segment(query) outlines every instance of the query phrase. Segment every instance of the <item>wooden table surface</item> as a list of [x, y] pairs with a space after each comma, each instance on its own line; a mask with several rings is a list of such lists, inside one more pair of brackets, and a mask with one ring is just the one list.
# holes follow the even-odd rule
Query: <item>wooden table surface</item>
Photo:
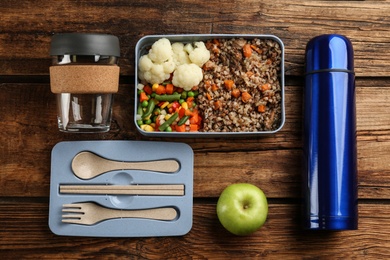
[[[377, 259], [390, 257], [390, 18], [390, 0], [349, 1], [231, 0], [210, 1], [206, 0], [146, 1], [102, 0], [14, 1], [0, 1], [0, 236], [0, 256], [4, 259], [212, 259], [292, 258], [303, 259], [367, 258]], [[136, 42], [144, 35], [157, 34], [184, 34], [189, 33], [273, 34], [281, 38], [285, 45], [286, 103], [286, 123], [281, 131], [269, 137], [240, 139], [172, 139], [146, 138], [137, 133], [133, 122], [134, 82], [134, 50]], [[181, 237], [114, 238], [69, 237], [53, 235], [48, 226], [51, 150], [59, 142], [72, 140], [129, 140], [178, 141], [188, 143], [194, 151], [194, 190], [193, 227], [189, 233]], [[314, 36], [329, 33], [339, 33], [349, 37], [355, 48], [358, 158], [359, 229], [355, 231], [333, 232], [313, 232], [301, 230], [300, 200], [302, 141], [302, 101], [304, 50], [307, 42]], [[49, 49], [52, 35], [60, 32], [88, 32], [113, 34], [121, 38], [120, 85], [113, 109], [112, 131], [104, 134], [65, 134], [57, 130], [55, 96], [50, 92], [49, 71], [50, 62]], [[269, 214], [265, 226], [251, 236], [237, 237], [224, 230], [216, 217], [216, 202], [221, 191], [228, 185], [237, 182], [250, 182], [263, 189], [269, 200]]]

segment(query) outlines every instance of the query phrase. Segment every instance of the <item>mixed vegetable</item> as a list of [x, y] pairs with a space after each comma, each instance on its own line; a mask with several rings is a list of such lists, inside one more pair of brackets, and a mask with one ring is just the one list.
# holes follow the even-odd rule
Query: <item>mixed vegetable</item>
[[195, 132], [199, 130], [202, 120], [201, 116], [199, 114], [195, 100], [198, 94], [197, 87], [192, 88], [189, 92], [182, 88], [176, 87], [170, 82], [165, 82], [161, 84], [146, 85], [138, 84], [138, 98], [139, 102], [136, 117], [137, 123], [142, 130], [147, 131], [183, 132]]

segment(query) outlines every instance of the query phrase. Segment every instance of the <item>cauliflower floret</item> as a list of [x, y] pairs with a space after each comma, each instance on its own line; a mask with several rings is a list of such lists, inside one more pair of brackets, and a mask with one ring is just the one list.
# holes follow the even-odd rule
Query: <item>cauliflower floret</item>
[[164, 72], [168, 74], [172, 73], [175, 70], [176, 66], [176, 65], [173, 58], [171, 56], [171, 58], [162, 64], [164, 69]]
[[163, 38], [155, 42], [150, 50], [148, 54], [144, 55], [140, 58], [138, 67], [139, 71], [139, 77], [142, 81], [146, 81], [152, 84], [157, 83], [161, 83], [170, 78], [170, 74], [176, 69], [176, 65], [173, 59], [173, 52], [170, 43], [168, 39]]
[[149, 71], [153, 65], [153, 63], [147, 55], [143, 55], [139, 60], [139, 70], [142, 72]]
[[177, 42], [172, 44], [173, 56], [176, 66], [178, 66], [182, 64], [187, 64], [191, 63], [191, 62], [188, 55], [184, 48], [184, 44], [180, 42]]
[[192, 45], [193, 44], [188, 44], [185, 46], [185, 50], [186, 50], [189, 56], [190, 61], [201, 67], [210, 59], [210, 53], [203, 42], [196, 42]]
[[193, 44], [189, 43], [185, 45], [182, 43], [178, 42], [171, 45], [170, 41], [165, 38], [161, 38], [153, 44], [147, 55], [142, 56], [139, 61], [139, 77], [141, 81], [145, 81], [152, 84], [158, 83], [159, 84], [170, 78], [170, 74], [174, 72], [172, 83], [176, 86], [189, 90], [194, 86], [199, 84], [203, 77], [203, 73], [201, 68], [210, 58], [210, 53], [203, 42], [194, 42]]
[[172, 58], [173, 54], [173, 52], [171, 44], [169, 40], [165, 38], [161, 38], [153, 44], [150, 50], [148, 55], [151, 60], [155, 63], [162, 63]]
[[174, 86], [180, 87], [187, 91], [191, 90], [192, 87], [196, 86], [200, 83], [203, 78], [203, 74], [201, 68], [195, 64], [191, 63], [192, 64], [183, 64], [178, 66], [175, 71], [173, 75], [172, 82]]

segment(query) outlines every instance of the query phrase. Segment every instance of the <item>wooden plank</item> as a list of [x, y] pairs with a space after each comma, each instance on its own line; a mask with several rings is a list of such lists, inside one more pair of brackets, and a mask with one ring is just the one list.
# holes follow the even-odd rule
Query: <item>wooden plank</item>
[[116, 238], [63, 237], [52, 234], [48, 227], [48, 202], [11, 202], [1, 201], [0, 206], [0, 253], [4, 259], [82, 259], [92, 255], [99, 258], [111, 258], [115, 259], [128, 258], [157, 259], [175, 258], [186, 259], [229, 259], [266, 257], [279, 259], [284, 258], [292, 259], [313, 258], [358, 258], [381, 259], [390, 257], [390, 204], [366, 204], [362, 201], [359, 205], [359, 230], [353, 231], [320, 233], [302, 230], [300, 223], [300, 206], [296, 204], [281, 204], [270, 201], [268, 218], [265, 224], [261, 229], [250, 236], [240, 237], [232, 235], [225, 230], [218, 221], [215, 211], [215, 202], [208, 204], [196, 202], [194, 206], [193, 228], [187, 235], [178, 237], [128, 238]]
[[303, 71], [305, 44], [314, 36], [327, 33], [338, 33], [347, 35], [352, 41], [355, 49], [356, 71], [358, 76], [370, 76], [374, 77], [389, 76], [390, 55], [387, 50], [390, 40], [389, 1], [307, 1], [269, 0], [264, 1], [248, 0], [237, 2], [222, 0], [217, 2], [201, 0], [195, 4], [189, 1], [181, 0], [171, 3], [161, 0], [151, 2], [146, 0], [138, 1], [86, 1], [56, 1], [52, 2], [40, 1], [19, 1], [17, 5], [11, 1], [1, 1], [0, 6], [1, 19], [0, 28], [0, 70], [2, 75], [47, 75], [50, 64], [49, 51], [51, 38], [54, 33], [69, 32], [83, 32], [108, 33], [116, 35], [120, 38], [122, 53], [120, 63], [122, 75], [134, 75], [134, 48], [136, 43], [142, 36], [150, 34], [210, 33], [257, 34], [273, 34], [279, 36], [284, 42], [286, 50], [286, 75], [302, 75]]
[[[278, 133], [272, 136], [244, 140], [240, 139], [232, 139], [228, 141], [224, 139], [180, 139], [146, 138], [137, 133], [133, 123], [132, 107], [133, 99], [133, 85], [123, 84], [115, 98], [113, 126], [113, 130], [105, 134], [89, 135], [65, 134], [58, 131], [56, 124], [55, 97], [50, 91], [48, 84], [22, 84], [8, 83], [0, 85], [0, 101], [2, 105], [0, 109], [0, 145], [0, 177], [0, 196], [48, 196], [50, 179], [50, 153], [53, 146], [60, 141], [85, 140], [154, 140], [187, 142], [195, 151], [194, 178], [194, 187], [195, 197], [215, 197], [230, 183], [242, 181], [252, 182], [262, 187], [271, 198], [296, 198], [300, 196], [301, 153], [302, 149], [301, 126], [302, 122], [301, 87], [298, 81], [286, 87], [286, 100], [287, 118], [285, 127]], [[388, 115], [390, 105], [386, 91], [390, 85], [388, 80], [357, 79], [357, 87], [359, 191], [359, 198], [390, 198], [390, 180], [388, 155], [390, 150], [390, 119]], [[221, 169], [230, 169], [222, 173]], [[211, 185], [201, 185], [207, 182]]]

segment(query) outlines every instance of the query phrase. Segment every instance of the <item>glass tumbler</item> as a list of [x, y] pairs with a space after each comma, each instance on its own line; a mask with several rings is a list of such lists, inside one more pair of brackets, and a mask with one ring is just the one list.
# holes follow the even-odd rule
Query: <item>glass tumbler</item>
[[59, 130], [63, 132], [96, 133], [109, 131], [111, 122], [113, 98], [113, 94], [118, 91], [119, 75], [120, 68], [117, 64], [120, 56], [119, 40], [116, 36], [103, 34], [69, 33], [53, 35], [50, 52], [52, 59], [52, 65], [50, 68], [50, 79], [51, 91], [56, 95], [57, 103], [57, 118]]

